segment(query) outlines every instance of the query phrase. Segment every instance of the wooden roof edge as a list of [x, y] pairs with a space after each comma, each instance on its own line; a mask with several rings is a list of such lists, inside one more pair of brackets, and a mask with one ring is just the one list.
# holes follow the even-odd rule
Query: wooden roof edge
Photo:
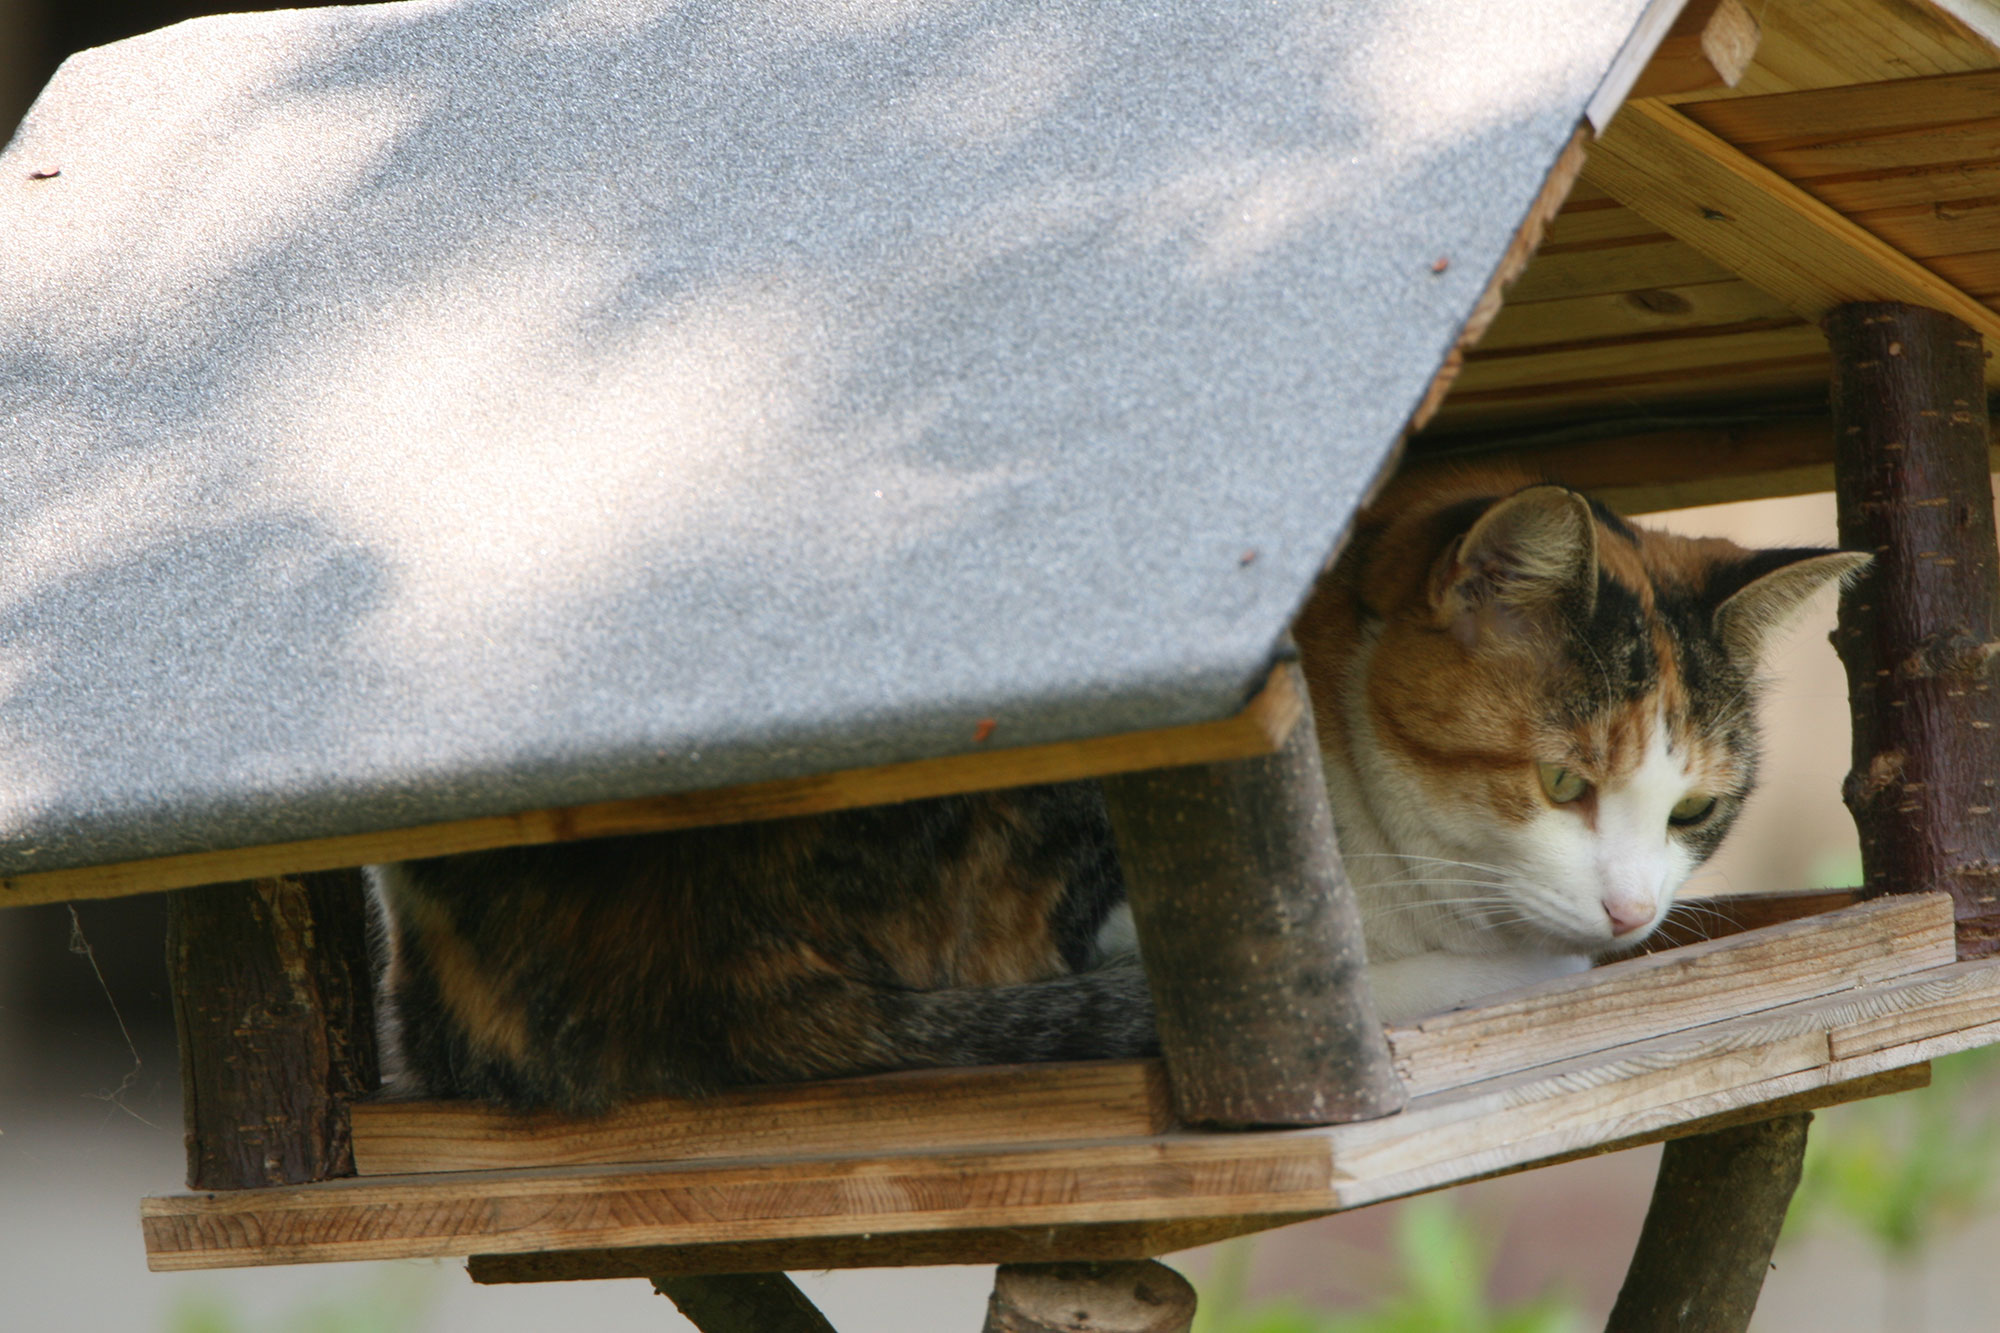
[[73, 900], [116, 897], [199, 885], [348, 868], [373, 863], [513, 846], [667, 831], [826, 812], [976, 791], [1107, 776], [1115, 773], [1252, 757], [1277, 752], [1303, 713], [1304, 702], [1287, 664], [1279, 664], [1241, 711], [1216, 721], [1050, 744], [954, 755], [796, 778], [301, 841], [207, 851], [123, 863], [52, 870], [0, 878], [0, 908]]

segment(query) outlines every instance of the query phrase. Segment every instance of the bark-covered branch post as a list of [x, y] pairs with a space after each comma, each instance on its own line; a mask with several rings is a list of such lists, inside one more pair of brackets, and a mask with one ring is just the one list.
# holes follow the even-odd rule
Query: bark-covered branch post
[[1606, 1333], [1741, 1333], [1749, 1326], [1791, 1198], [1799, 1182], [1810, 1112], [1669, 1141], [1664, 1149], [1655, 1190], [1631, 1266], [1606, 1326]]
[[1152, 1260], [1103, 1262], [1010, 1264], [999, 1266], [982, 1333], [1162, 1333], [1188, 1333], [1197, 1307], [1194, 1289], [1178, 1272]]
[[[1405, 1102], [1366, 980], [1359, 909], [1339, 862], [1314, 728], [1308, 709], [1279, 753], [1269, 757], [1132, 774], [1105, 781], [1105, 786], [1178, 1113], [1186, 1123], [1236, 1126], [1335, 1123], [1396, 1112]], [[1292, 685], [1304, 697], [1304, 680], [1293, 666]]]
[[689, 1322], [704, 1333], [836, 1333], [832, 1326], [798, 1287], [783, 1273], [660, 1276], [651, 1279], [656, 1292], [668, 1298]]
[[2000, 650], [2000, 583], [1991, 492], [1984, 350], [1979, 333], [1947, 314], [1892, 302], [1839, 307], [1825, 322], [1834, 362], [1832, 405], [1841, 545], [1874, 553], [1875, 562], [1844, 596], [1835, 641], [1848, 673], [1854, 761], [1843, 793], [1860, 829], [1865, 885], [1870, 893], [1946, 890], [1954, 896], [1961, 958], [1979, 957], [2000, 949], [2000, 695], [1993, 690], [1996, 650]]
[[346, 1106], [379, 1086], [364, 897], [359, 872], [345, 871], [187, 889], [170, 895], [168, 961], [180, 1054], [190, 1189], [218, 1190], [301, 1183], [355, 1174]]

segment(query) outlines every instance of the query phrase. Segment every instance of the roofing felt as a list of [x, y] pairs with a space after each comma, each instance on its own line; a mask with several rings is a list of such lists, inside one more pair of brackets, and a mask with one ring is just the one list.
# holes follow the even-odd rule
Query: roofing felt
[[200, 20], [72, 58], [0, 164], [0, 874], [713, 786], [965, 751], [988, 717], [998, 746], [1210, 720], [1240, 708], [1645, 8], [1645, 0], [1396, 0], [1366, 5], [1195, 0], [426, 0]]

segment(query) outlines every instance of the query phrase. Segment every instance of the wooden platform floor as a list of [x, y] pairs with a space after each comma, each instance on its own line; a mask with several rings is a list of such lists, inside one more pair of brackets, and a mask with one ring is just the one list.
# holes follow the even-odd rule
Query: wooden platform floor
[[1389, 1032], [1412, 1102], [1402, 1114], [1371, 1122], [1281, 1131], [1206, 1133], [1174, 1125], [1164, 1075], [1154, 1062], [910, 1073], [796, 1087], [749, 1089], [706, 1102], [651, 1100], [590, 1121], [514, 1114], [475, 1104], [384, 1103], [355, 1108], [357, 1178], [306, 1186], [148, 1198], [141, 1207], [149, 1263], [155, 1270], [471, 1254], [480, 1281], [1148, 1254], [1526, 1167], [1675, 1136], [1698, 1128], [1920, 1084], [1931, 1057], [2000, 1041], [2000, 960], [1957, 963], [1947, 898], [1891, 898], [1630, 960]]

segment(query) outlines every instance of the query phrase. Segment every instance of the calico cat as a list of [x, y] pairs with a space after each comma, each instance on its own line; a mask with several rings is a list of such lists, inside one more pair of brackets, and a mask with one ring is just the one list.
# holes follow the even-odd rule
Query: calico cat
[[[1644, 531], [1562, 487], [1493, 476], [1401, 483], [1370, 509], [1296, 624], [1341, 845], [1364, 908], [1370, 980], [1385, 1018], [1393, 1022], [1589, 965], [1591, 955], [1640, 940], [1664, 915], [1678, 886], [1715, 849], [1755, 782], [1757, 663], [1773, 630], [1813, 591], [1859, 567], [1867, 557], [1805, 549], [1762, 551]], [[1103, 797], [1094, 783], [1074, 783], [688, 832], [486, 852], [371, 868], [389, 939], [385, 981], [405, 1092], [590, 1111], [637, 1092], [697, 1094], [735, 1083], [809, 1079], [904, 1067], [1133, 1056], [1156, 1048]]]

